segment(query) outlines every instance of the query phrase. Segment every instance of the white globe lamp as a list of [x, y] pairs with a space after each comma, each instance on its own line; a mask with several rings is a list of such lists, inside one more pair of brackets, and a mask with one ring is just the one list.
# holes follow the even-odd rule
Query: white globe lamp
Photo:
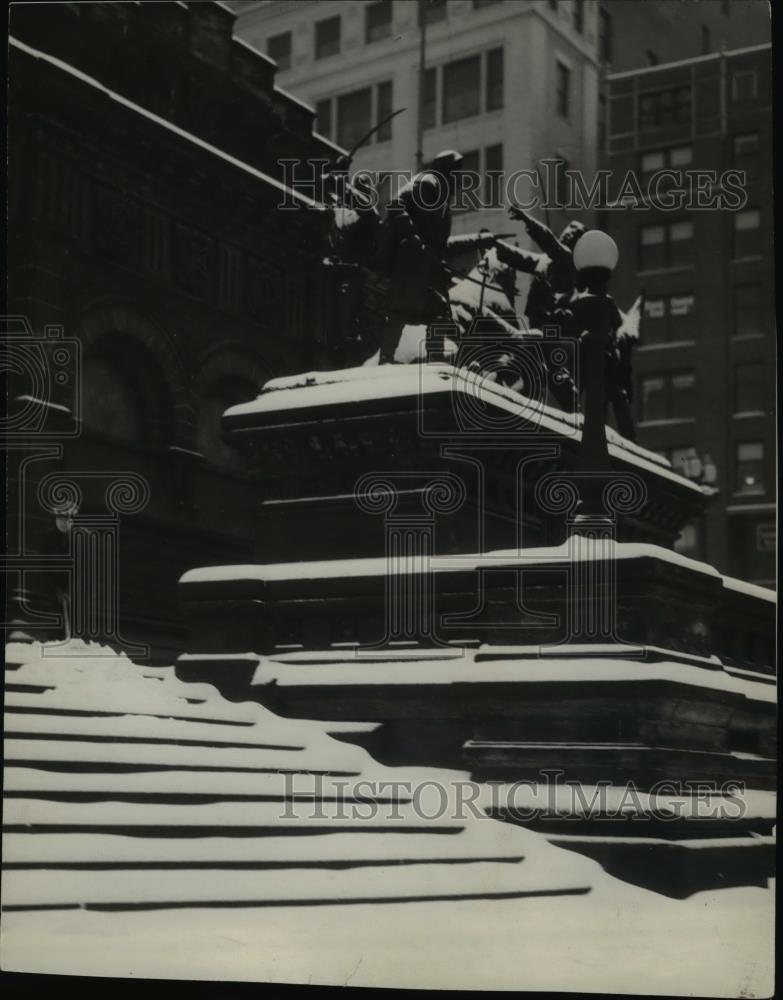
[[589, 230], [580, 237], [573, 249], [573, 262], [577, 272], [590, 268], [601, 268], [612, 272], [617, 264], [619, 257], [619, 251], [616, 243], [608, 234], [599, 230]]

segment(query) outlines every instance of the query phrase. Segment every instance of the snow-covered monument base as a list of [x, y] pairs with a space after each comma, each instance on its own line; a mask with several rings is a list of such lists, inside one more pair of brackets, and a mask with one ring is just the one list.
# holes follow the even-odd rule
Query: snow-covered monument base
[[[426, 364], [312, 374], [268, 383], [256, 401], [229, 409], [223, 421], [234, 443], [253, 456], [259, 471], [258, 564], [194, 569], [180, 581], [181, 597], [191, 628], [189, 649], [176, 666], [181, 679], [213, 682], [229, 699], [254, 699], [281, 714], [358, 725], [352, 738], [385, 764], [466, 767], [477, 780], [536, 782], [555, 770], [567, 781], [653, 789], [663, 780], [689, 787], [698, 782], [736, 783], [770, 801], [775, 772], [774, 595], [672, 551], [676, 536], [707, 502], [702, 488], [674, 473], [666, 461], [607, 430], [611, 466], [603, 484], [608, 517], [589, 519], [579, 515], [581, 419], [491, 381], [450, 365]], [[537, 816], [527, 824], [629, 879], [679, 897], [713, 884], [758, 884], [770, 874], [773, 815], [741, 810], [741, 816], [691, 815], [637, 826]]]
[[[482, 787], [478, 797], [465, 796], [466, 771], [385, 766], [341, 737], [360, 726], [281, 718], [258, 704], [228, 702], [209, 684], [179, 682], [171, 667], [142, 667], [107, 648], [74, 640], [66, 643], [12, 643], [7, 649], [1, 954], [3, 970], [80, 975], [291, 982], [337, 985], [575, 991], [715, 996], [768, 995], [772, 992], [774, 935], [772, 884], [757, 876], [755, 884], [700, 891], [679, 900], [620, 881], [595, 861], [548, 843], [548, 835], [488, 817], [494, 803], [512, 801], [511, 786]], [[723, 813], [772, 817], [774, 795], [750, 791], [715, 803]], [[611, 789], [602, 804], [644, 818], [654, 805], [649, 797]], [[560, 813], [586, 814], [590, 807], [561, 787], [555, 799]], [[688, 796], [670, 794], [655, 804], [656, 814], [693, 810]], [[513, 791], [515, 808], [539, 811], [545, 803], [531, 787]], [[688, 870], [701, 867], [699, 842], [687, 844]], [[770, 838], [758, 836], [756, 850], [765, 850]], [[583, 786], [588, 804], [597, 788]]]

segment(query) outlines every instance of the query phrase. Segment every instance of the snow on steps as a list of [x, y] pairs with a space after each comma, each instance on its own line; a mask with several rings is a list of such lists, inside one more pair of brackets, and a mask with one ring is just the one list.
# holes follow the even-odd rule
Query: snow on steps
[[[241, 868], [247, 870], [270, 868], [361, 867], [377, 865], [405, 865], [425, 862], [474, 863], [477, 859], [475, 838], [466, 831], [458, 836], [435, 838], [430, 833], [410, 833], [405, 840], [405, 851], [401, 854], [399, 839], [391, 837], [367, 837], [354, 832], [319, 840], [317, 856], [310, 840], [279, 835], [265, 838], [163, 838], [151, 839], [109, 834], [72, 834], [66, 837], [53, 834], [8, 834], [3, 842], [8, 857], [3, 866], [8, 870], [31, 868], [61, 869], [139, 868], [151, 870], [160, 868], [203, 869]], [[494, 824], [492, 841], [481, 846], [480, 860], [515, 864], [525, 858], [511, 827]]]
[[589, 885], [574, 886], [572, 877], [532, 866], [517, 865], [514, 871], [506, 865], [478, 861], [468, 870], [459, 871], [442, 864], [425, 864], [420, 868], [374, 868], [345, 870], [267, 872], [201, 871], [188, 879], [176, 871], [140, 871], [82, 872], [74, 871], [6, 872], [3, 881], [4, 910], [72, 907], [112, 909], [294, 905], [320, 905], [376, 902], [409, 902], [444, 899], [510, 898], [586, 893]]
[[47, 764], [50, 769], [82, 769], [86, 765], [93, 765], [95, 770], [134, 770], [183, 768], [199, 771], [226, 771], [330, 774], [334, 776], [359, 775], [355, 757], [352, 766], [339, 765], [336, 757], [327, 764], [317, 755], [294, 752], [286, 754], [257, 747], [252, 749], [194, 746], [172, 743], [135, 743], [113, 742], [109, 738], [73, 740], [48, 739], [42, 734], [35, 738], [10, 738], [6, 732], [5, 755], [7, 763], [42, 767]]
[[[180, 683], [170, 670], [140, 667], [95, 646], [73, 643], [69, 648], [47, 649], [34, 645], [10, 650], [19, 667], [13, 671], [7, 715], [3, 904], [5, 910], [86, 908], [117, 909], [302, 905], [521, 897], [587, 893], [600, 871], [594, 863], [552, 847], [540, 836], [483, 818], [454, 817], [453, 801], [441, 816], [430, 803], [416, 813], [405, 792], [360, 795], [335, 783], [336, 776], [380, 781], [441, 782], [451, 796], [462, 774], [424, 769], [384, 769], [359, 748], [330, 738], [323, 723], [281, 719], [254, 703], [227, 704], [210, 685]], [[347, 806], [354, 797], [363, 799], [353, 813]]]

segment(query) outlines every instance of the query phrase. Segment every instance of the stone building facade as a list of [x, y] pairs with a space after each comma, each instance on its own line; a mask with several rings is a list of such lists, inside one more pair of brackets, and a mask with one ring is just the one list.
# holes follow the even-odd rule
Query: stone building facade
[[[312, 134], [313, 110], [274, 86], [275, 64], [232, 37], [234, 14], [220, 3], [65, 4], [14, 6], [10, 24], [9, 300], [8, 337], [10, 457], [11, 593], [34, 593], [36, 575], [25, 572], [54, 530], [54, 509], [42, 483], [57, 497], [80, 494], [78, 518], [105, 516], [108, 480], [129, 476], [146, 497], [119, 524], [118, 554], [107, 558], [118, 575], [120, 622], [113, 627], [128, 640], [141, 636], [158, 651], [177, 649], [182, 635], [174, 588], [179, 575], [191, 565], [248, 559], [255, 488], [243, 463], [221, 437], [220, 416], [227, 405], [253, 396], [267, 378], [317, 366], [330, 332], [329, 293], [320, 264], [324, 213], [317, 202], [284, 189], [280, 159], [332, 158], [335, 149]], [[25, 608], [15, 608], [10, 620], [25, 619]], [[284, 198], [296, 207], [282, 212]]]

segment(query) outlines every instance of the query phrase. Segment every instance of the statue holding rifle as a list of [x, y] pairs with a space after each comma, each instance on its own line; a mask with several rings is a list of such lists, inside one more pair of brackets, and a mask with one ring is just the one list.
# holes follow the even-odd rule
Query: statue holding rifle
[[485, 250], [494, 246], [496, 237], [487, 231], [457, 236], [451, 236], [451, 207], [463, 158], [457, 151], [447, 150], [438, 154], [428, 168], [413, 177], [388, 206], [387, 215], [379, 235], [377, 262], [390, 278], [385, 323], [380, 336], [380, 363], [391, 363], [404, 328], [408, 325], [427, 325], [428, 358], [442, 358], [442, 345], [435, 343], [432, 331], [433, 324], [453, 322], [448, 292], [456, 272], [446, 261], [467, 249]]

